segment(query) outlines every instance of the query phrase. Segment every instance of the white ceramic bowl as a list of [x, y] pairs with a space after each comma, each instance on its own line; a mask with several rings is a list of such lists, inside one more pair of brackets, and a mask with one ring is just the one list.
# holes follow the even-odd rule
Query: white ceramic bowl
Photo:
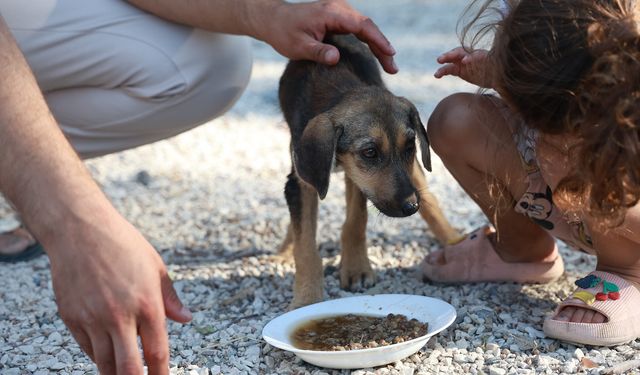
[[[292, 352], [305, 361], [320, 367], [340, 369], [353, 369], [380, 366], [405, 358], [413, 354], [426, 344], [429, 338], [443, 330], [453, 323], [456, 317], [455, 309], [449, 304], [439, 299], [417, 295], [385, 294], [386, 295], [357, 296], [326, 301], [303, 307], [286, 313], [270, 321], [263, 329], [262, 334], [264, 339], [270, 344], [275, 347]], [[294, 347], [290, 337], [294, 330], [301, 324], [310, 320], [349, 313], [373, 316], [385, 316], [390, 313], [403, 315], [428, 323], [428, 334], [405, 342], [373, 348], [343, 351], [323, 351], [305, 350]]]

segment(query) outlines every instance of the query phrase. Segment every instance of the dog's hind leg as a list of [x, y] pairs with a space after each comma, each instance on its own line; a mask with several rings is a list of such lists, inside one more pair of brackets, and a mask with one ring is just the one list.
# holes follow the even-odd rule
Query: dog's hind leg
[[457, 242], [462, 237], [460, 233], [454, 229], [444, 215], [435, 196], [429, 191], [427, 186], [426, 177], [417, 159], [413, 166], [411, 178], [414, 185], [420, 197], [419, 212], [422, 217], [428, 224], [437, 239], [441, 244], [445, 245]]
[[353, 183], [349, 177], [345, 176], [346, 192], [346, 218], [342, 228], [341, 241], [340, 284], [343, 289], [348, 289], [354, 291], [363, 287], [367, 288], [375, 285], [375, 275], [370, 264], [367, 253], [366, 238], [367, 212], [366, 205], [367, 203], [366, 198], [356, 185]]
[[291, 219], [290, 227], [293, 243], [293, 252], [295, 263], [294, 297], [289, 307], [294, 308], [318, 302], [323, 299], [324, 282], [322, 261], [316, 245], [317, 214], [318, 206], [318, 196], [316, 190], [300, 180], [295, 173], [290, 173], [285, 189], [285, 195], [289, 208]]
[[283, 241], [278, 250], [278, 256], [284, 259], [290, 259], [293, 254], [293, 234], [292, 223], [288, 223], [286, 235]]

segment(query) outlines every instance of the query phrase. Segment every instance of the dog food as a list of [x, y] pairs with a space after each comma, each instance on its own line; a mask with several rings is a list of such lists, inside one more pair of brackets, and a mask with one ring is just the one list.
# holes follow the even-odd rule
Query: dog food
[[291, 336], [294, 346], [301, 349], [324, 351], [340, 351], [373, 348], [407, 341], [425, 335], [428, 331], [428, 325], [415, 319], [408, 319], [405, 315], [395, 314], [389, 314], [385, 317], [379, 317], [351, 314], [347, 314], [308, 321], [296, 329]]

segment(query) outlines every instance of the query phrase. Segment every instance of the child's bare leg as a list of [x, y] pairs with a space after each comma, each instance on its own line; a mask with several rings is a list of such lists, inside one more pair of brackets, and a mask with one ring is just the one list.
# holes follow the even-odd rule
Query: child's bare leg
[[[524, 194], [527, 188], [526, 175], [508, 125], [497, 104], [499, 99], [469, 94], [455, 94], [443, 100], [437, 107], [429, 120], [428, 129], [430, 142], [433, 149], [440, 157], [445, 165], [463, 188], [480, 207], [497, 229], [497, 235], [494, 243], [496, 251], [503, 260], [509, 262], [537, 262], [543, 260], [553, 252], [555, 240], [544, 230], [525, 216], [516, 212], [513, 208], [518, 198]], [[442, 252], [437, 252], [426, 259], [430, 264], [444, 264]]]
[[[452, 174], [498, 229], [498, 237], [495, 244], [496, 251], [506, 262], [536, 262], [544, 259], [553, 250], [553, 238], [543, 229], [526, 217], [514, 211], [515, 197], [521, 197], [526, 189], [525, 174], [508, 126], [495, 103], [495, 98], [490, 99], [468, 94], [456, 94], [442, 101], [435, 110], [429, 122], [428, 128], [431, 145]], [[605, 234], [591, 233], [595, 246], [598, 250], [598, 270], [616, 274], [640, 288], [640, 252], [637, 248], [637, 242], [625, 238], [614, 230]], [[567, 307], [560, 311], [554, 319], [586, 323], [601, 323], [605, 321], [605, 316], [590, 309]], [[496, 196], [488, 186], [493, 183], [500, 191], [501, 202], [496, 202]], [[435, 265], [445, 261], [439, 252], [430, 259]]]

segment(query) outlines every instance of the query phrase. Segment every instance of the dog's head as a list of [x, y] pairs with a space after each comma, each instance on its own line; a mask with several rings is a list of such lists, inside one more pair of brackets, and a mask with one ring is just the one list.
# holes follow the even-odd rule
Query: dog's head
[[299, 141], [293, 143], [293, 155], [295, 168], [301, 178], [316, 189], [321, 199], [326, 196], [332, 167], [336, 163], [342, 166], [346, 174], [384, 215], [395, 217], [410, 216], [418, 210], [419, 198], [411, 179], [412, 170], [416, 161], [416, 139], [419, 139], [423, 164], [430, 172], [431, 168], [429, 145], [426, 132], [415, 106], [406, 99], [395, 96], [384, 89], [369, 87], [345, 96], [338, 104], [328, 111], [320, 114], [309, 121]]

